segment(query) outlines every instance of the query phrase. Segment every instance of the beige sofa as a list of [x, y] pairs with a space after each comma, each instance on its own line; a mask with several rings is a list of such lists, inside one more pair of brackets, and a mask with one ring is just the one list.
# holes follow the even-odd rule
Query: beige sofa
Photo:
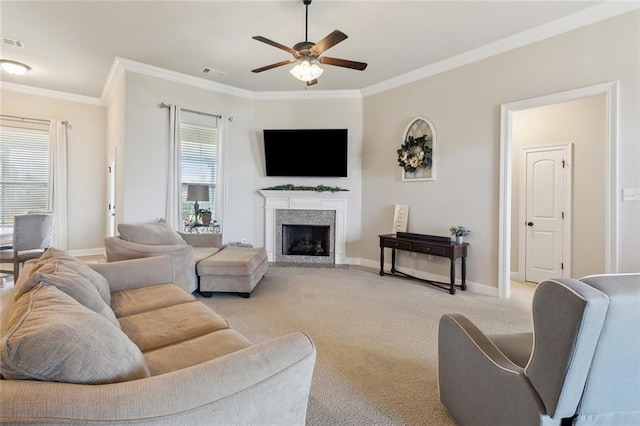
[[304, 424], [316, 351], [310, 339], [302, 333], [296, 333], [257, 344], [252, 343], [230, 327], [226, 321], [182, 288], [170, 282], [174, 275], [169, 257], [165, 256], [98, 264], [87, 264], [54, 249], [49, 249], [41, 259], [27, 262], [4, 310], [0, 346], [1, 399], [0, 424], [158, 424], [162, 425], [263, 424]]

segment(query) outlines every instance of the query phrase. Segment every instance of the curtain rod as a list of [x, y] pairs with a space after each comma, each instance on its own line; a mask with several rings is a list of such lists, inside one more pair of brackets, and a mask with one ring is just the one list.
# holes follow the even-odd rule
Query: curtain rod
[[[16, 116], [1, 114], [0, 113], [0, 118], [2, 119], [25, 122], [23, 121], [32, 121], [45, 123], [49, 124], [52, 120], [44, 119], [32, 118]], [[68, 125], [68, 121], [62, 121], [63, 125]]]
[[[202, 115], [214, 117], [220, 119], [222, 118], [222, 115], [218, 115], [199, 111], [181, 108], [180, 108], [182, 112], [183, 111], [200, 115]], [[161, 108], [170, 108], [171, 106], [170, 104], [166, 104], [163, 102], [159, 104], [160, 109]]]

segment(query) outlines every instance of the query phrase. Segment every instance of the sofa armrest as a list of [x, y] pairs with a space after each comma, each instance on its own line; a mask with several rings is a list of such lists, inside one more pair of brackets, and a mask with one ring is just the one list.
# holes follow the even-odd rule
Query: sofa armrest
[[222, 245], [222, 234], [218, 234], [206, 233], [202, 234], [192, 233], [180, 233], [179, 231], [179, 235], [190, 245], [194, 247], [215, 247], [220, 248]]
[[256, 345], [192, 367], [144, 379], [108, 385], [84, 385], [14, 380], [2, 381], [2, 408], [0, 422], [24, 422], [46, 424], [74, 423], [91, 424], [180, 424], [199, 425], [222, 424], [277, 424], [304, 425], [311, 381], [316, 355], [315, 346], [305, 334], [295, 333]]
[[141, 244], [127, 241], [117, 237], [107, 237], [105, 240], [105, 251], [108, 262], [169, 255], [173, 272], [173, 279], [169, 282], [174, 282], [187, 290], [192, 293], [197, 287], [197, 279], [195, 269], [195, 264], [193, 251], [193, 247], [189, 245], [153, 245]]
[[111, 292], [122, 291], [163, 283], [168, 283], [172, 282], [173, 276], [171, 261], [169, 256], [159, 256], [157, 257], [144, 258], [102, 263], [88, 263], [89, 266], [106, 278], [109, 284]]
[[505, 424], [538, 425], [550, 420], [538, 395], [524, 373], [524, 369], [511, 362], [468, 318], [458, 314], [450, 314], [441, 316], [438, 333], [438, 372], [440, 399], [460, 424], [488, 425]]

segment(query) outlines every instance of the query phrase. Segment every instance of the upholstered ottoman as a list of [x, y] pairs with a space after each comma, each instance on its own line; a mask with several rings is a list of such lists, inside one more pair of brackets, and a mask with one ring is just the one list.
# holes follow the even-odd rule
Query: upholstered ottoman
[[228, 246], [214, 255], [199, 262], [197, 266], [200, 293], [206, 297], [210, 297], [213, 292], [233, 292], [245, 297], [249, 297], [251, 292], [264, 275], [268, 267], [268, 260], [266, 250], [262, 248]]

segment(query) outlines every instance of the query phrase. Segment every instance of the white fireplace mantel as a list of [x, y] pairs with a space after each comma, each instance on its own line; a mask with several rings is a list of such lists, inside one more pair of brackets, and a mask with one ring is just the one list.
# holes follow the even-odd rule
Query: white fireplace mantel
[[265, 198], [265, 248], [270, 262], [275, 262], [275, 240], [276, 224], [275, 213], [277, 209], [293, 210], [332, 210], [336, 211], [335, 236], [335, 264], [346, 264], [346, 233], [347, 211], [347, 198], [344, 192], [289, 191], [269, 190], [260, 190], [261, 195]]

